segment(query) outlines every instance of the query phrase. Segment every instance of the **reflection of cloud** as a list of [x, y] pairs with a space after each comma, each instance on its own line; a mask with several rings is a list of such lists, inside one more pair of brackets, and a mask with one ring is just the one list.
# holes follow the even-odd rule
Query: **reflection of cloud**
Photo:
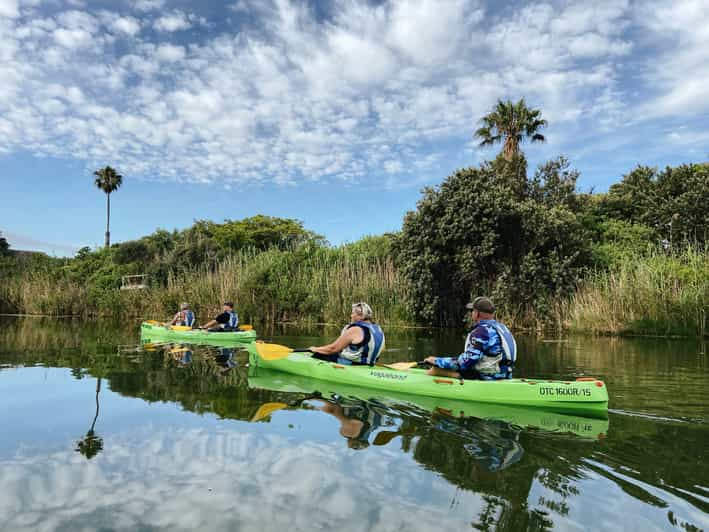
[[295, 442], [282, 436], [221, 430], [185, 429], [154, 433], [146, 428], [106, 439], [106, 451], [90, 462], [69, 450], [46, 455], [20, 456], [0, 463], [0, 529], [17, 531], [66, 529], [79, 530], [95, 529], [109, 519], [111, 528], [126, 529], [142, 527], [178, 530], [308, 530], [327, 529], [350, 530], [450, 530], [459, 528], [480, 512], [483, 500], [473, 493], [457, 494], [458, 499], [469, 497], [459, 513], [448, 508], [454, 488], [430, 472], [422, 470], [409, 455], [382, 450], [361, 453], [346, 450], [344, 443]]

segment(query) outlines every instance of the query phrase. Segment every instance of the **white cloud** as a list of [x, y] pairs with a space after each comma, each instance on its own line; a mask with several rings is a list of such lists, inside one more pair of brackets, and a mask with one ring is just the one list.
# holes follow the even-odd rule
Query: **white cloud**
[[192, 23], [189, 16], [186, 13], [176, 10], [167, 15], [163, 15], [154, 22], [153, 26], [157, 31], [172, 32], [184, 30], [188, 29], [192, 27]]
[[16, 18], [19, 15], [18, 4], [17, 0], [0, 0], [0, 17]]
[[[688, 113], [709, 108], [709, 63], [705, 61], [709, 22], [701, 1], [631, 7], [625, 2], [532, 3], [496, 14], [474, 1], [454, 0], [447, 2], [393, 0], [375, 5], [361, 0], [332, 4], [331, 17], [323, 22], [304, 3], [286, 0], [240, 1], [231, 16], [249, 15], [250, 24], [239, 33], [189, 32], [189, 42], [177, 41], [170, 32], [203, 27], [206, 22], [182, 10], [152, 12], [165, 6], [162, 2], [143, 0], [133, 3], [134, 12], [63, 10], [50, 17], [0, 18], [0, 151], [6, 154], [22, 149], [39, 154], [80, 158], [90, 167], [111, 159], [125, 175], [204, 182], [261, 182], [296, 183], [302, 180], [333, 179], [356, 181], [375, 174], [410, 174], [470, 154], [467, 144], [479, 118], [500, 98], [525, 98], [550, 121], [547, 149], [559, 152], [571, 141], [589, 143], [634, 118]], [[632, 54], [659, 50], [659, 60], [637, 67]], [[629, 76], [643, 80], [641, 87], [630, 87]], [[159, 32], [140, 31], [151, 26]]]

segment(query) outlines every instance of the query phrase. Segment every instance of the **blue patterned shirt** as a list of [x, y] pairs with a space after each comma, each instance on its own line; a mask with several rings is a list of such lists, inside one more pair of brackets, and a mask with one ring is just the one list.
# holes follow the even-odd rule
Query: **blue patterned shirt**
[[477, 363], [481, 360], [483, 356], [496, 356], [502, 353], [502, 344], [498, 333], [494, 325], [496, 320], [480, 320], [474, 327], [468, 335], [465, 344], [465, 351], [457, 357], [436, 357], [435, 365], [441, 368], [462, 372], [466, 372], [474, 370]]

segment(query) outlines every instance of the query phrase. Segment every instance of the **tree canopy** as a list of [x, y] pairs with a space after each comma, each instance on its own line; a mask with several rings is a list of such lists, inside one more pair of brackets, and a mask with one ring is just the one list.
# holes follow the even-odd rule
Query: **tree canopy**
[[475, 137], [481, 139], [480, 146], [489, 146], [502, 142], [503, 146], [502, 156], [509, 161], [520, 154], [520, 145], [526, 138], [533, 142], [545, 142], [545, 137], [538, 131], [547, 126], [547, 121], [541, 118], [541, 111], [527, 106], [523, 98], [516, 102], [498, 100], [495, 108], [481, 119], [482, 125], [475, 133]]

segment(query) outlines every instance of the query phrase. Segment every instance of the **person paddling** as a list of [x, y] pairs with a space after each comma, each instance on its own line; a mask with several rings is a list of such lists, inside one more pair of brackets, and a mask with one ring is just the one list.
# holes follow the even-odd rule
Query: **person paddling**
[[432, 365], [427, 374], [435, 376], [442, 376], [467, 379], [476, 379], [489, 380], [508, 379], [512, 377], [512, 368], [516, 359], [516, 343], [514, 337], [506, 326], [494, 319], [495, 308], [491, 300], [486, 297], [477, 297], [473, 302], [466, 305], [466, 309], [470, 310], [473, 326], [466, 339], [464, 352], [457, 357], [441, 357], [429, 356], [424, 361]]
[[385, 346], [385, 339], [384, 334], [380, 326], [372, 321], [372, 308], [366, 303], [360, 302], [352, 304], [351, 322], [343, 328], [339, 337], [331, 343], [323, 346], [312, 346], [308, 349], [313, 352], [313, 358], [346, 365], [374, 365]]
[[182, 326], [193, 327], [195, 320], [195, 314], [190, 308], [189, 304], [185, 302], [180, 304], [180, 309], [174, 316], [172, 320], [168, 325], [175, 325]]
[[202, 329], [206, 329], [213, 332], [226, 332], [238, 330], [238, 315], [234, 310], [233, 302], [224, 302], [223, 307], [223, 312], [200, 328]]

